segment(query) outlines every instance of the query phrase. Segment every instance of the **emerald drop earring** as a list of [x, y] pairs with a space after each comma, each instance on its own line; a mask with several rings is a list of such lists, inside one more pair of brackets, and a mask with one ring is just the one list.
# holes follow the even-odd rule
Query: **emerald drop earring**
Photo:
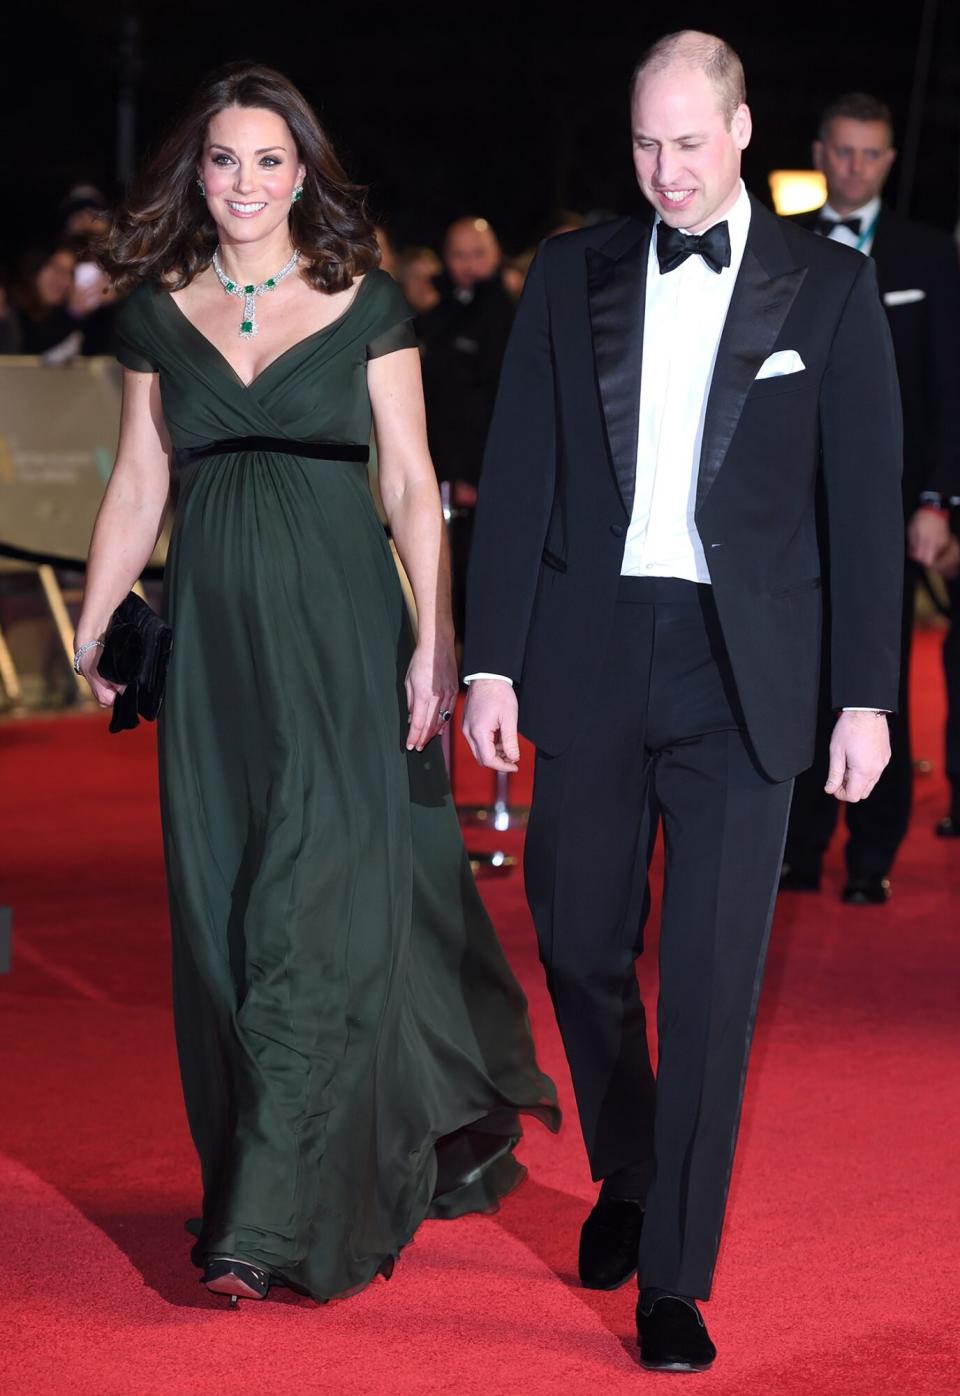
[[197, 186], [201, 196], [205, 197], [205, 185], [203, 179], [199, 176], [196, 181]]
[[293, 189], [291, 203], [296, 203], [300, 201], [303, 195], [303, 184], [299, 184]]

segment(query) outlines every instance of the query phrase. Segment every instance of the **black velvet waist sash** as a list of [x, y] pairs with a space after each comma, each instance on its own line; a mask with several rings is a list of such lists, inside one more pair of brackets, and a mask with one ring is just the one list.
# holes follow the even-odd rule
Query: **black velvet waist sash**
[[268, 436], [245, 436], [218, 440], [191, 447], [179, 448], [176, 452], [177, 463], [182, 466], [207, 457], [248, 452], [264, 452], [290, 455], [321, 460], [348, 461], [366, 464], [369, 460], [369, 446], [344, 442], [301, 441]]

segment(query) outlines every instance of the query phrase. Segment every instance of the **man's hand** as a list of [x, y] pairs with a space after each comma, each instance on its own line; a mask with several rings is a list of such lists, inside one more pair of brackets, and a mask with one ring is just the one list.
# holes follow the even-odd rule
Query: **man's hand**
[[871, 712], [846, 711], [838, 717], [831, 740], [829, 772], [825, 788], [825, 792], [845, 802], [857, 802], [869, 796], [890, 759], [889, 727], [885, 715]]
[[469, 685], [463, 720], [463, 732], [474, 756], [482, 766], [505, 772], [517, 772], [520, 754], [517, 727], [518, 704], [516, 694], [511, 684], [502, 679], [476, 679]]
[[921, 507], [915, 511], [908, 523], [907, 534], [908, 554], [912, 560], [925, 567], [934, 567], [942, 553], [949, 548], [951, 537], [948, 517], [945, 513], [929, 508]]

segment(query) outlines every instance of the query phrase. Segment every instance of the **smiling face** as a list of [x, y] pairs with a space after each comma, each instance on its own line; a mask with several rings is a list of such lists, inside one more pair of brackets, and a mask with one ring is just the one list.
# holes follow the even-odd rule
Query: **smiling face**
[[676, 65], [639, 75], [634, 89], [631, 110], [635, 172], [643, 193], [666, 224], [693, 232], [701, 232], [723, 217], [739, 196], [741, 153], [749, 143], [752, 127], [749, 107], [739, 104], [728, 123], [717, 88], [700, 68]]
[[814, 164], [826, 177], [829, 203], [836, 212], [844, 216], [862, 207], [880, 195], [896, 156], [892, 143], [892, 133], [884, 121], [863, 121], [848, 117], [835, 117], [813, 147]]
[[271, 236], [288, 221], [294, 188], [305, 178], [305, 166], [299, 161], [292, 134], [282, 117], [268, 109], [233, 107], [220, 111], [209, 123], [198, 175], [203, 180], [207, 204], [220, 232], [221, 242], [254, 242]]

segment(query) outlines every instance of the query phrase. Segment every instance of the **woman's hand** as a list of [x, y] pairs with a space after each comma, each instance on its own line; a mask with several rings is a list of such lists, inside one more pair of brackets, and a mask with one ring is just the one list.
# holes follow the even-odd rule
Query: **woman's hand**
[[408, 347], [371, 359], [366, 370], [378, 450], [379, 486], [394, 544], [412, 589], [418, 621], [418, 643], [407, 672], [405, 684], [410, 726], [406, 741], [407, 750], [421, 750], [445, 725], [439, 713], [449, 710], [451, 716], [459, 687], [454, 654], [450, 598], [449, 552], [436, 475], [429, 455], [418, 351]]
[[430, 644], [418, 643], [408, 669], [405, 682], [410, 725], [406, 741], [407, 750], [423, 750], [424, 746], [447, 725], [440, 715], [444, 711], [452, 713], [459, 689], [459, 684], [452, 637]]
[[117, 695], [125, 692], [125, 685], [113, 683], [99, 675], [99, 660], [101, 652], [100, 646], [93, 646], [80, 659], [80, 672], [88, 683], [96, 701], [103, 708], [112, 708]]

